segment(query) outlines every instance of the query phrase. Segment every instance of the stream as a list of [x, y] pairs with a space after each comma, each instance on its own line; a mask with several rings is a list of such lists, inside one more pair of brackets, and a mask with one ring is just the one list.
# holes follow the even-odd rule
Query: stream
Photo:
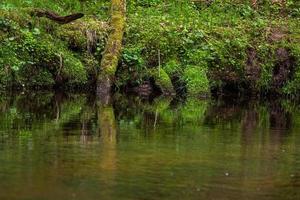
[[97, 199], [118, 200], [211, 199], [225, 200], [256, 199], [264, 200], [271, 199], [300, 200], [300, 104], [289, 100], [263, 101], [236, 98], [228, 100], [223, 99], [183, 100], [161, 97], [149, 100], [134, 96], [115, 95], [110, 104], [104, 104], [85, 94], [69, 94], [45, 92], [15, 94], [1, 94], [0, 102], [0, 199], [19, 200], [62, 200], [71, 199], [90, 200]]

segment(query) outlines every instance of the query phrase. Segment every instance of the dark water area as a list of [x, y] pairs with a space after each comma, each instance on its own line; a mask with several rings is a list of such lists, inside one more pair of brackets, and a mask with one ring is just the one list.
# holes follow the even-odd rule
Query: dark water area
[[16, 94], [1, 94], [0, 102], [0, 199], [51, 200], [79, 199], [84, 200], [103, 199], [128, 200], [185, 199], [218, 199], [222, 200], [257, 199], [263, 200], [300, 199], [300, 108], [299, 104], [286, 100], [261, 101], [232, 99], [228, 101], [220, 100], [191, 100], [181, 101], [168, 98], [159, 98], [149, 101], [134, 96], [128, 97], [117, 95], [113, 98], [112, 104], [104, 104], [85, 94], [38, 93]]

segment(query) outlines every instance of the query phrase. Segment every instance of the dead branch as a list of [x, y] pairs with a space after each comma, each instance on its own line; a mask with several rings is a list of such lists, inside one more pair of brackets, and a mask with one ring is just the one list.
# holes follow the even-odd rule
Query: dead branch
[[65, 16], [60, 16], [56, 13], [55, 12], [41, 9], [36, 9], [31, 12], [32, 17], [33, 16], [41, 17], [45, 17], [60, 24], [66, 24], [83, 17], [85, 15], [82, 13], [77, 13]]

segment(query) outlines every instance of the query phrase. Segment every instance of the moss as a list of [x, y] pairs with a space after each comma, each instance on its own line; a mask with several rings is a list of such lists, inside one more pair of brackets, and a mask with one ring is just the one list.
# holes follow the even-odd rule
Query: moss
[[68, 46], [73, 50], [81, 51], [83, 52], [90, 51], [90, 53], [101, 52], [103, 51], [106, 41], [107, 36], [109, 29], [109, 27], [107, 23], [96, 19], [87, 17], [87, 18], [77, 20], [69, 24], [63, 26], [59, 26], [55, 31], [55, 33], [58, 37], [67, 42]]
[[111, 27], [112, 29], [109, 35], [103, 54], [101, 61], [100, 71], [97, 80], [97, 95], [109, 95], [112, 86], [115, 79], [115, 75], [119, 61], [119, 58], [121, 54], [123, 38], [125, 26], [126, 14], [126, 2], [123, 0], [111, 0]]
[[1, 65], [0, 70], [0, 90], [5, 88], [9, 86], [10, 86], [11, 82], [12, 82], [11, 79], [12, 78], [9, 70], [6, 66], [1, 63], [2, 58], [1, 60], [0, 58], [0, 67]]
[[17, 26], [23, 27], [27, 27], [31, 25], [32, 23], [31, 17], [29, 14], [29, 10], [31, 9], [18, 9], [18, 11], [12, 10], [11, 11], [5, 10], [1, 10], [0, 15], [0, 16], [2, 20], [5, 19], [9, 21], [14, 24], [15, 28]]
[[33, 20], [31, 26], [23, 22], [29, 19], [21, 20], [22, 15], [19, 15], [17, 19], [14, 12], [5, 12], [0, 15], [1, 37], [3, 34], [4, 40], [0, 41], [1, 46], [6, 46], [6, 48], [0, 48], [0, 83], [1, 87], [14, 86], [37, 87], [50, 88], [57, 84], [57, 77], [60, 76], [60, 84], [71, 86], [72, 85], [85, 85], [87, 82], [87, 71], [82, 62], [77, 55], [68, 50], [62, 41], [51, 35], [46, 31], [42, 25], [37, 25]]
[[295, 96], [299, 96], [298, 93], [300, 90], [300, 46], [294, 44], [291, 48], [292, 55], [295, 60], [294, 73], [293, 77], [287, 82], [283, 88], [283, 93], [289, 95]]
[[[31, 81], [42, 84], [42, 79], [35, 73], [44, 73], [46, 85], [54, 82], [59, 72], [66, 84], [90, 83], [95, 80], [94, 76], [101, 70], [101, 77], [113, 77], [119, 63], [116, 85], [120, 87], [130, 82], [134, 87], [150, 77], [154, 77], [161, 88], [172, 88], [170, 78], [177, 92], [179, 87], [191, 95], [207, 93], [212, 88], [237, 87], [240, 92], [249, 88], [264, 92], [271, 90], [274, 70], [277, 63], [276, 49], [283, 48], [290, 50], [295, 61], [294, 72], [284, 86], [277, 91], [287, 94], [295, 94], [300, 91], [299, 48], [300, 35], [299, 30], [299, 3], [288, 2], [284, 12], [277, 6], [273, 6], [266, 1], [261, 2], [258, 9], [253, 9], [249, 3], [218, 0], [209, 5], [199, 2], [197, 6], [189, 1], [179, 2], [152, 1], [147, 3], [143, 1], [135, 1], [128, 3], [126, 33], [123, 41], [124, 49], [121, 62], [118, 62], [122, 42], [114, 42], [122, 37], [124, 26], [123, 11], [119, 9], [117, 4], [124, 1], [113, 1], [112, 11], [114, 14], [111, 18], [110, 24], [117, 28], [111, 30], [108, 24], [99, 19], [105, 12], [95, 5], [108, 5], [108, 0], [103, 3], [91, 1], [84, 4], [84, 12], [89, 14], [83, 18], [62, 26], [43, 18], [34, 18], [28, 15], [28, 9], [7, 9], [0, 12], [0, 43], [7, 48], [0, 49], [0, 84], [5, 85], [12, 83], [22, 84], [31, 77], [36, 80]], [[46, 8], [59, 8], [58, 13], [65, 14], [79, 11], [79, 4], [58, 4], [50, 0]], [[257, 73], [253, 81], [249, 75], [248, 63], [249, 59], [248, 50], [255, 49], [255, 69]], [[99, 68], [107, 38], [111, 32], [111, 38], [105, 51], [100, 70]], [[42, 5], [38, 0], [21, 5], [33, 6]], [[157, 74], [158, 59], [162, 67], [161, 78]], [[60, 70], [60, 56], [63, 57], [64, 65]]]
[[158, 70], [159, 69], [151, 69], [153, 70], [149, 70], [149, 75], [154, 79], [155, 83], [161, 90], [164, 94], [173, 94], [175, 93], [174, 90], [171, 80], [168, 74], [162, 69]]
[[[272, 87], [273, 71], [277, 61], [275, 50], [281, 47], [286, 47], [293, 44], [298, 45], [299, 41], [294, 40], [299, 37], [299, 26], [298, 19], [281, 17], [282, 12], [273, 10], [270, 4], [262, 4], [258, 10], [251, 8], [249, 4], [226, 1], [216, 1], [208, 7], [204, 3], [197, 5], [197, 9], [187, 2], [182, 4], [180, 8], [175, 6], [167, 6], [162, 3], [144, 8], [140, 7], [129, 13], [126, 42], [126, 47], [137, 46], [144, 47], [137, 59], [143, 59], [149, 69], [158, 65], [158, 50], [160, 50], [161, 62], [164, 70], [171, 76], [182, 77], [187, 84], [187, 89], [189, 94], [199, 93], [217, 88], [220, 89], [229, 85], [235, 87], [240, 91], [245, 91], [249, 88], [260, 91], [268, 91]], [[257, 60], [255, 81], [249, 80], [249, 76], [247, 67], [248, 57], [247, 52], [251, 47], [257, 51]], [[190, 66], [205, 66], [208, 77], [204, 76], [203, 82], [193, 75], [193, 69], [184, 70]], [[276, 28], [289, 31], [284, 31], [283, 41], [272, 42], [270, 38]], [[176, 87], [186, 87], [182, 82]], [[195, 85], [204, 85], [204, 87], [198, 87]], [[197, 12], [200, 8], [202, 12]], [[198, 74], [204, 74], [199, 71]]]
[[55, 83], [55, 82], [52, 75], [48, 70], [41, 68], [29, 68], [27, 69], [22, 71], [22, 73], [19, 73], [17, 82], [21, 85], [29, 88], [36, 87], [51, 88]]
[[81, 59], [84, 66], [86, 70], [89, 77], [93, 79], [95, 79], [96, 78], [98, 66], [100, 65], [99, 61], [94, 56], [87, 53], [88, 54], [84, 54]]
[[83, 85], [87, 83], [87, 73], [85, 68], [79, 59], [75, 58], [71, 53], [65, 53], [64, 55], [63, 53], [64, 59], [64, 65], [62, 71], [62, 75], [64, 79], [68, 80], [66, 83], [71, 86], [73, 85], [74, 86]]
[[181, 68], [180, 64], [177, 59], [173, 59], [175, 58], [171, 59], [167, 62], [166, 63], [163, 67], [164, 71], [169, 75], [181, 74], [182, 69]]
[[187, 85], [188, 94], [191, 95], [206, 95], [210, 93], [209, 82], [209, 81], [206, 75], [206, 69], [198, 66], [187, 66], [183, 74], [183, 78], [185, 81]]

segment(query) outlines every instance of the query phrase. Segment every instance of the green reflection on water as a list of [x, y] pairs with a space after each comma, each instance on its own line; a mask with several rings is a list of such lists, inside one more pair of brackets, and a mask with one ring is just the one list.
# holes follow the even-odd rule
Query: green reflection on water
[[300, 199], [300, 153], [299, 149], [300, 111], [297, 103], [287, 101], [265, 102], [250, 101], [246, 102], [234, 102], [210, 100], [187, 100], [183, 102], [168, 98], [158, 98], [148, 101], [135, 97], [116, 96], [110, 104], [101, 103], [86, 95], [43, 93], [32, 93], [16, 95], [1, 95], [0, 104], [0, 199], [175, 199]]

